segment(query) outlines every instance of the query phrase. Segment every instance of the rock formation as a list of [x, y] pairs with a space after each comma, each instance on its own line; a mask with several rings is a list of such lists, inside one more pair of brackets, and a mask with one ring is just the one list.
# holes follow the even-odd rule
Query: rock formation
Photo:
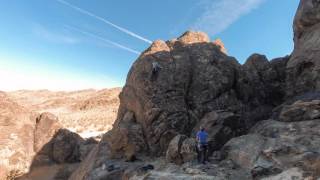
[[223, 53], [227, 54], [227, 50], [224, 44], [221, 39], [217, 38], [219, 39], [216, 39], [213, 43], [220, 47], [220, 49]]
[[[98, 143], [93, 140], [84, 140], [79, 135], [62, 128], [56, 116], [50, 113], [46, 113], [38, 114], [32, 113], [23, 107], [13, 102], [6, 94], [2, 93], [0, 100], [0, 172], [0, 179], [14, 179], [26, 172], [32, 171], [37, 168], [43, 166], [65, 163], [78, 163], [85, 158], [91, 149]], [[77, 167], [72, 164], [64, 167], [68, 168], [72, 166]], [[28, 178], [20, 177], [21, 180], [30, 179]]]
[[37, 152], [39, 152], [44, 145], [48, 143], [62, 126], [59, 123], [57, 117], [50, 113], [42, 113], [41, 115], [36, 118], [36, 121], [34, 135], [34, 150]]
[[294, 28], [294, 39], [295, 43], [294, 50], [290, 59], [287, 64], [286, 68], [287, 74], [287, 96], [292, 96], [296, 95], [310, 91], [320, 91], [320, 76], [319, 71], [320, 63], [319, 59], [320, 55], [320, 42], [319, 38], [320, 34], [320, 14], [319, 16], [320, 8], [320, 2], [317, 0], [302, 0], [300, 3], [296, 16], [295, 16], [293, 28]]
[[[216, 120], [209, 122], [215, 129], [211, 136], [213, 142], [219, 135], [225, 138], [211, 147], [218, 149], [228, 140], [243, 133], [257, 121], [262, 119], [270, 114], [273, 107], [278, 104], [282, 94], [280, 86], [281, 74], [278, 74], [276, 68], [262, 55], [252, 55], [243, 67], [233, 58], [224, 54], [216, 44], [210, 42], [208, 36], [202, 33], [194, 32], [187, 32], [176, 40], [165, 42], [156, 40], [139, 58], [133, 65], [128, 75], [127, 82], [120, 96], [120, 105], [118, 117], [108, 139], [112, 149], [111, 156], [118, 157], [125, 155], [129, 160], [133, 156], [140, 153], [147, 153], [158, 156], [164, 155], [171, 139], [179, 134], [190, 136], [199, 123], [205, 125], [206, 117], [216, 113]], [[154, 82], [151, 77], [151, 64], [155, 60], [163, 67]], [[284, 69], [286, 63], [278, 63], [284, 67], [277, 66], [277, 68]]]
[[[309, 104], [316, 104], [320, 102], [316, 100], [304, 102], [298, 101], [290, 105], [290, 109], [284, 108], [281, 113], [280, 121], [274, 120], [270, 120], [262, 121], [256, 124], [247, 135], [232, 139], [224, 146], [222, 152], [225, 159], [230, 159], [239, 166], [252, 174], [252, 176], [256, 178], [270, 175], [274, 175], [292, 168], [299, 167], [298, 169], [306, 175], [316, 177], [320, 177], [320, 123], [320, 119], [315, 117], [320, 114], [310, 115], [303, 112], [301, 114], [299, 110], [316, 113], [320, 111], [319, 105], [316, 109]], [[282, 114], [288, 114], [288, 110], [292, 116], [284, 118]], [[293, 116], [295, 117], [288, 122], [288, 119]], [[292, 109], [298, 110], [293, 112]]]
[[[128, 74], [126, 84], [120, 95], [120, 105], [117, 118], [112, 130], [105, 135], [97, 148], [93, 150], [70, 179], [128, 179], [128, 169], [139, 171], [137, 162], [128, 163], [137, 159], [144, 159], [146, 164], [149, 157], [158, 159], [155, 164], [166, 155], [166, 161], [176, 163], [180, 166], [173, 166], [172, 164], [160, 165], [153, 172], [142, 174], [131, 174], [131, 178], [156, 179], [167, 177], [171, 179], [192, 179], [196, 178], [209, 179], [258, 179], [270, 177], [275, 179], [287, 176], [295, 176], [300, 179], [320, 176], [319, 128], [320, 123], [319, 88], [319, 72], [320, 2], [316, 0], [301, 0], [294, 22], [294, 35], [295, 49], [291, 55], [269, 61], [264, 55], [254, 54], [241, 66], [234, 58], [225, 53], [220, 43], [210, 41], [206, 34], [199, 32], [187, 32], [180, 37], [166, 42], [159, 40], [154, 42], [147, 50], [143, 52], [133, 65]], [[218, 160], [203, 166], [191, 164], [194, 159], [194, 135], [201, 125], [208, 129], [209, 136], [210, 154], [216, 154]], [[152, 62], [158, 62], [162, 68], [156, 74], [152, 74]], [[119, 170], [106, 170], [106, 162], [108, 166], [117, 165]], [[112, 172], [117, 173], [117, 178], [110, 176]]]

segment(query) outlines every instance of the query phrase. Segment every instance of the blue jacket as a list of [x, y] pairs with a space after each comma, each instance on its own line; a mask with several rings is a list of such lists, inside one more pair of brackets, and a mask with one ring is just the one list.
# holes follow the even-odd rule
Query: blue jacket
[[200, 144], [207, 144], [208, 133], [204, 131], [198, 131], [197, 134], [197, 139]]

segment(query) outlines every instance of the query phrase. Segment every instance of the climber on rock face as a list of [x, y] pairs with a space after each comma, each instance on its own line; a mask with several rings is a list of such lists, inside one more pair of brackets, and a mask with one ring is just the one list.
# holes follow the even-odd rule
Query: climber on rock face
[[162, 68], [159, 63], [154, 61], [153, 63], [152, 61], [152, 71], [151, 78], [152, 80], [155, 79], [160, 69], [162, 69]]
[[208, 134], [205, 129], [204, 127], [200, 127], [200, 131], [198, 131], [196, 136], [198, 144], [198, 159], [199, 163], [201, 163], [205, 164], [206, 161], [208, 161], [207, 153], [208, 151], [208, 144], [207, 137], [208, 139]]

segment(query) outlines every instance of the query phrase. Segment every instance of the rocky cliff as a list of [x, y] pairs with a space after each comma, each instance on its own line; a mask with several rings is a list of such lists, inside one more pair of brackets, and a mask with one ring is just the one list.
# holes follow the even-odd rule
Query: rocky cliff
[[290, 59], [286, 67], [287, 73], [287, 95], [292, 96], [310, 91], [320, 91], [320, 82], [319, 71], [320, 63], [319, 59], [320, 55], [320, 39], [319, 41], [320, 33], [320, 14], [319, 16], [320, 8], [320, 2], [315, 0], [301, 0], [298, 11], [295, 17], [293, 26], [294, 30], [294, 37], [295, 45], [294, 50]]
[[[128, 74], [126, 84], [120, 95], [120, 105], [117, 118], [112, 130], [104, 135], [100, 143], [73, 174], [70, 179], [218, 179], [261, 179], [266, 178], [277, 179], [294, 177], [298, 179], [320, 177], [319, 161], [320, 157], [319, 130], [320, 116], [319, 95], [320, 9], [320, 2], [316, 0], [301, 0], [294, 22], [295, 45], [293, 53], [289, 56], [268, 61], [264, 55], [254, 54], [242, 65], [238, 63], [236, 59], [226, 54], [224, 49], [219, 43], [211, 42], [206, 34], [199, 32], [187, 32], [177, 39], [166, 41], [156, 40], [134, 63]], [[195, 157], [194, 138], [195, 133], [200, 126], [206, 127], [209, 134], [209, 151], [213, 159], [209, 164], [201, 166], [192, 163]], [[152, 74], [152, 61], [160, 64], [161, 68], [156, 74]], [[155, 170], [149, 172], [146, 163], [150, 163], [154, 166]], [[166, 159], [164, 165], [159, 162], [165, 155]], [[170, 164], [171, 161], [179, 166]]]

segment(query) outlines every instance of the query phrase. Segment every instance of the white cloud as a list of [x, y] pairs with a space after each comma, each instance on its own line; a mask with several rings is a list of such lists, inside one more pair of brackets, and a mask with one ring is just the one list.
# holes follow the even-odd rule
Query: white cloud
[[54, 32], [43, 26], [39, 24], [34, 24], [32, 29], [34, 34], [41, 38], [46, 40], [47, 41], [55, 43], [71, 44], [75, 44], [80, 42], [81, 41], [77, 38], [67, 34], [68, 33], [62, 33]]
[[209, 33], [210, 35], [214, 35], [221, 32], [225, 30], [242, 16], [246, 14], [259, 7], [262, 3], [267, 0], [203, 0], [199, 2], [205, 8], [203, 13], [196, 21], [191, 27], [191, 29], [196, 30], [203, 31]]

